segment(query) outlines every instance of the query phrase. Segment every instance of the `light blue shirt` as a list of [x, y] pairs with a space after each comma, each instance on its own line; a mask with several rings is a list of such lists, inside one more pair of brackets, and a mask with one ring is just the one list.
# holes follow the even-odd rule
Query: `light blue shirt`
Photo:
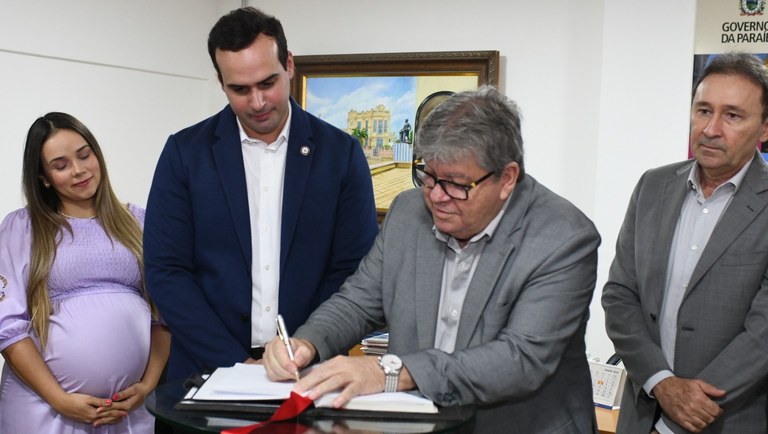
[[509, 197], [499, 212], [483, 230], [471, 238], [467, 244], [462, 247], [457, 240], [433, 227], [433, 232], [438, 240], [446, 243], [446, 258], [444, 264], [441, 292], [436, 329], [434, 347], [451, 354], [454, 350], [463, 305], [473, 276], [481, 255], [487, 242], [491, 239], [512, 197]]
[[[717, 187], [709, 197], [705, 199], [700, 182], [700, 169], [698, 164], [694, 164], [688, 176], [688, 193], [683, 203], [671, 245], [668, 263], [665, 289], [660, 318], [660, 328], [661, 348], [671, 370], [663, 370], [650, 377], [643, 386], [646, 393], [653, 398], [652, 389], [663, 379], [673, 376], [677, 330], [677, 320], [679, 308], [688, 288], [688, 283], [713, 231], [742, 182], [751, 163], [751, 159], [737, 174]], [[660, 434], [674, 434], [660, 418], [655, 427]]]

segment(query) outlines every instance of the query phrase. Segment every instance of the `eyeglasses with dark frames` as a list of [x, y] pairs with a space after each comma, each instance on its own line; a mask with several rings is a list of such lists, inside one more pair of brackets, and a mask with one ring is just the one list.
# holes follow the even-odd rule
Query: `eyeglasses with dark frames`
[[460, 184], [448, 180], [440, 179], [433, 175], [427, 172], [422, 168], [417, 165], [414, 165], [415, 174], [414, 179], [419, 187], [423, 186], [432, 190], [438, 184], [446, 194], [452, 198], [458, 200], [468, 200], [469, 191], [476, 187], [482, 182], [490, 177], [495, 173], [490, 172], [480, 178], [469, 184]]

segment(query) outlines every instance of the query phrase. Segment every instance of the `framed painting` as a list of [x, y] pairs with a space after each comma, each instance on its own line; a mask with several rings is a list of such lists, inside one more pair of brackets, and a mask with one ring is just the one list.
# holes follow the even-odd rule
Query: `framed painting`
[[358, 138], [368, 161], [373, 181], [377, 210], [380, 221], [384, 217], [392, 200], [402, 190], [414, 187], [411, 180], [412, 145], [415, 133], [415, 118], [417, 109], [426, 98], [437, 92], [469, 90], [485, 84], [499, 86], [499, 51], [459, 51], [455, 52], [430, 52], [294, 56], [295, 72], [291, 85], [291, 95], [304, 109]]

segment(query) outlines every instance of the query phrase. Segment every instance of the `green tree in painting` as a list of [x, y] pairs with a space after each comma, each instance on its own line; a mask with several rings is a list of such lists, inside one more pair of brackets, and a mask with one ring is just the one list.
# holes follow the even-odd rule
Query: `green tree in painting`
[[369, 137], [367, 130], [368, 129], [360, 129], [359, 127], [355, 127], [352, 132], [351, 135], [358, 139], [358, 140], [363, 148], [365, 148], [365, 146]]

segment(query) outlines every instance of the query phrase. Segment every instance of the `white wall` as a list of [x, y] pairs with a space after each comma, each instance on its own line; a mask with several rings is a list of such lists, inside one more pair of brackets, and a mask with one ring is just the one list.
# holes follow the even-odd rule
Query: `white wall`
[[0, 216], [23, 205], [21, 190], [21, 165], [24, 142], [28, 128], [36, 118], [50, 111], [65, 111], [77, 117], [91, 129], [103, 148], [113, 184], [121, 199], [144, 205], [158, 155], [169, 134], [214, 112], [215, 74], [207, 54], [207, 31], [220, 14], [218, 3], [207, 0], [136, 0], [125, 2], [115, 0], [35, 1], [12, 0], [0, 3], [0, 146]]
[[600, 95], [599, 136], [596, 153], [590, 157], [597, 160], [595, 178], [595, 207], [591, 213], [603, 238], [603, 244], [599, 251], [598, 289], [593, 301], [587, 339], [588, 347], [603, 358], [613, 349], [604, 332], [604, 313], [599, 304], [600, 291], [607, 278], [608, 270], [615, 251], [615, 243], [629, 198], [637, 180], [646, 169], [687, 159], [690, 94], [692, 85], [695, 8], [696, 0], [680, 0], [672, 2], [661, 0], [646, 1], [641, 4], [628, 0], [605, 0], [602, 69], [602, 81]]
[[[629, 195], [639, 175], [647, 168], [685, 158], [691, 73], [695, 0], [648, 0], [642, 3], [626, 0], [554, 0], [546, 3], [517, 0], [481, 0], [470, 2], [391, 0], [384, 5], [350, 0], [323, 2], [308, 0], [253, 0], [247, 2], [277, 16], [285, 27], [290, 48], [295, 55], [419, 51], [499, 50], [501, 55], [501, 87], [523, 110], [527, 170], [536, 178], [577, 205], [594, 220], [603, 237], [595, 298], [587, 337], [588, 349], [605, 360], [614, 350], [605, 335], [599, 298]], [[240, 5], [236, 0], [137, 0], [122, 2], [115, 0], [28, 1], [5, 0], [0, 7], [0, 216], [23, 205], [20, 183], [22, 150], [26, 131], [36, 117], [53, 110], [69, 111], [90, 126], [104, 148], [113, 183], [121, 199], [144, 205], [156, 159], [168, 135], [217, 111], [224, 103], [204, 46], [208, 32], [218, 16]]]

